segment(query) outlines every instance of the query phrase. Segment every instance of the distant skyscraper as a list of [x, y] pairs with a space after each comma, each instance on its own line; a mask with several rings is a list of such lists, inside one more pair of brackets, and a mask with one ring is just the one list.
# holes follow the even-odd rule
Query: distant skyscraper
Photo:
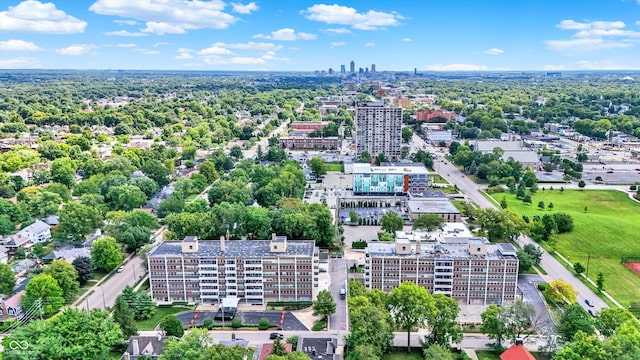
[[355, 73], [355, 63], [356, 62], [352, 61], [350, 63], [350, 71], [351, 73]]
[[376, 71], [376, 66], [375, 64], [371, 64], [371, 70], [370, 68], [371, 73], [375, 73]]
[[382, 102], [361, 102], [356, 105], [355, 119], [356, 131], [356, 150], [358, 157], [362, 152], [367, 151], [372, 157], [382, 153], [392, 160], [398, 160], [400, 157], [400, 152], [402, 136], [402, 108], [398, 107], [385, 107]]
[[329, 75], [333, 75], [334, 72], [332, 68], [329, 68], [328, 71]]
[[346, 71], [345, 65], [343, 65], [345, 64], [341, 65], [340, 69], [340, 73], [344, 74]]

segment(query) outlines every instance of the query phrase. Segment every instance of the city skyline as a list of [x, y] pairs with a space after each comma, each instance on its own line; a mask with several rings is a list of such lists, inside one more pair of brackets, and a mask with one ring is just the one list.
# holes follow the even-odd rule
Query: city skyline
[[187, 70], [308, 71], [333, 69], [337, 74], [344, 64], [349, 72], [350, 61], [356, 62], [355, 71], [376, 64], [376, 71], [488, 71], [531, 70], [550, 71], [581, 70], [640, 70], [640, 0], [613, 0], [605, 3], [593, 0], [569, 0], [561, 2], [546, 0], [429, 3], [425, 2], [330, 2], [306, 1], [286, 2], [264, 1], [240, 2], [173, 0], [146, 0], [142, 1], [100, 0], [79, 3], [71, 0], [35, 1], [9, 0], [0, 7], [0, 68]]

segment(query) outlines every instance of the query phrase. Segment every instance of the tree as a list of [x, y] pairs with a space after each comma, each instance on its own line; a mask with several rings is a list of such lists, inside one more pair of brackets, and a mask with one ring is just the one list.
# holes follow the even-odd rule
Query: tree
[[371, 156], [369, 152], [368, 151], [364, 151], [359, 155], [358, 160], [358, 162], [365, 163], [370, 163], [371, 161]]
[[548, 207], [549, 210], [551, 210], [555, 207], [554, 206], [553, 202], [550, 202], [547, 207]]
[[147, 160], [140, 170], [146, 175], [153, 180], [161, 187], [166, 186], [169, 182], [169, 178], [170, 172], [160, 161], [156, 160]]
[[50, 168], [50, 172], [52, 181], [65, 185], [68, 187], [72, 187], [75, 182], [75, 175], [77, 168], [73, 160], [69, 158], [59, 158], [52, 161]]
[[[393, 331], [392, 320], [389, 312], [386, 307], [385, 300], [373, 303], [374, 291], [366, 291], [363, 286], [357, 291], [352, 280], [349, 287], [350, 296], [348, 300], [349, 304], [349, 316], [351, 333], [346, 337], [346, 344], [350, 350], [363, 346], [371, 350], [372, 354], [378, 358], [391, 347], [393, 339]], [[349, 359], [359, 359], [364, 358], [350, 355]]]
[[0, 263], [0, 293], [8, 297], [12, 292], [15, 285], [15, 275], [10, 265], [2, 263]]
[[281, 356], [285, 356], [287, 355], [287, 351], [284, 345], [281, 341], [280, 338], [276, 338], [273, 343], [272, 352], [271, 350], [271, 355]]
[[523, 332], [531, 327], [533, 323], [533, 318], [535, 314], [535, 309], [532, 304], [526, 303], [521, 300], [517, 300], [512, 303], [502, 308], [499, 314], [499, 321], [505, 326], [505, 336], [511, 339], [514, 343], [516, 339], [520, 337]]
[[539, 201], [538, 203], [538, 207], [540, 210], [544, 210], [545, 209], [545, 205], [544, 201]]
[[0, 236], [5, 235], [11, 234], [15, 230], [16, 226], [11, 220], [9, 215], [2, 214], [1, 216], [0, 214]]
[[402, 128], [402, 139], [404, 143], [409, 143], [413, 135], [413, 130], [409, 127], [407, 126]]
[[417, 229], [424, 230], [429, 232], [437, 229], [441, 229], [444, 224], [444, 219], [440, 215], [436, 214], [422, 214], [417, 217], [413, 222], [412, 227], [413, 229]]
[[172, 315], [168, 315], [161, 321], [159, 326], [164, 330], [167, 336], [171, 336], [182, 337], [184, 333], [184, 329], [179, 319]]
[[75, 268], [65, 260], [55, 260], [45, 268], [44, 273], [49, 275], [54, 278], [63, 292], [63, 297], [67, 300], [72, 300], [79, 288], [78, 278], [78, 274]]
[[9, 348], [8, 344], [15, 341], [28, 343], [28, 349], [24, 351], [5, 352], [2, 359], [47, 359], [54, 360], [77, 359], [87, 360], [94, 359], [102, 359], [113, 347], [122, 343], [123, 335], [118, 326], [110, 317], [109, 313], [102, 310], [94, 309], [88, 312], [69, 308], [50, 319], [44, 321], [40, 320], [32, 321], [18, 328], [10, 335], [4, 339], [5, 349]]
[[547, 294], [550, 300], [557, 303], [568, 303], [570, 304], [575, 303], [576, 299], [577, 292], [570, 283], [561, 279], [553, 280], [547, 290]]
[[56, 232], [63, 235], [63, 237], [71, 241], [83, 241], [86, 235], [94, 231], [94, 230], [102, 225], [102, 219], [100, 213], [93, 207], [76, 202], [63, 205], [59, 212], [59, 225]]
[[219, 344], [211, 345], [213, 342], [206, 329], [194, 329], [179, 339], [172, 338], [166, 341], [163, 353], [159, 358], [161, 360], [204, 360], [214, 359], [235, 360], [242, 360], [246, 357], [247, 351], [243, 347], [237, 346], [229, 347]]
[[105, 198], [110, 204], [112, 209], [117, 210], [131, 211], [132, 210], [140, 207], [146, 203], [147, 197], [145, 193], [136, 186], [128, 185], [123, 185], [117, 186], [111, 188], [106, 195]]
[[574, 303], [569, 305], [565, 306], [564, 312], [556, 329], [558, 334], [566, 341], [572, 341], [575, 335], [579, 330], [587, 334], [593, 334], [594, 330], [592, 317], [577, 303]]
[[145, 177], [140, 177], [138, 178], [134, 178], [128, 181], [130, 185], [137, 187], [149, 198], [158, 192], [159, 188], [158, 184], [152, 179]]
[[578, 275], [583, 273], [586, 270], [583, 264], [579, 262], [577, 262], [573, 264], [574, 271], [578, 274]]
[[433, 311], [434, 301], [426, 289], [411, 282], [405, 282], [393, 289], [389, 295], [388, 302], [390, 311], [395, 323], [399, 328], [407, 331], [407, 352], [410, 352], [410, 334], [413, 329], [422, 328], [425, 324], [431, 311]]
[[475, 212], [476, 220], [482, 230], [486, 231], [488, 239], [492, 242], [503, 240], [512, 240], [528, 229], [527, 225], [522, 218], [513, 212], [507, 210], [481, 209], [476, 211]]
[[455, 156], [458, 152], [459, 148], [460, 150], [461, 145], [460, 143], [456, 141], [452, 141], [449, 146], [449, 151], [450, 155]]
[[601, 272], [597, 273], [596, 286], [599, 292], [605, 291], [604, 290], [604, 282], [605, 282], [604, 278], [604, 274]]
[[91, 254], [94, 265], [101, 270], [109, 272], [116, 268], [120, 264], [121, 264], [124, 258], [116, 241], [113, 237], [105, 236], [95, 241], [92, 246], [91, 250]]
[[392, 234], [395, 234], [395, 231], [399, 231], [403, 229], [404, 225], [404, 220], [393, 211], [387, 211], [381, 218], [380, 222], [382, 230], [383, 230]]
[[506, 202], [506, 197], [503, 196], [503, 197], [500, 202], [500, 205], [502, 209], [507, 209], [508, 205], [507, 200]]
[[494, 305], [490, 305], [481, 315], [482, 320], [482, 324], [479, 330], [490, 338], [496, 340], [495, 345], [501, 346], [504, 338], [507, 333], [506, 324], [502, 320], [501, 311], [501, 307]]
[[230, 156], [235, 158], [236, 159], [242, 159], [243, 155], [242, 149], [240, 146], [236, 145], [234, 145], [230, 150], [229, 154]]
[[434, 305], [432, 310], [428, 312], [427, 319], [428, 324], [431, 331], [425, 338], [425, 343], [429, 346], [438, 345], [443, 346], [449, 346], [450, 343], [459, 343], [462, 339], [462, 329], [456, 320], [459, 310], [459, 305], [456, 300], [447, 296], [440, 294], [433, 294]]
[[383, 153], [379, 153], [375, 158], [375, 164], [379, 166], [380, 165], [389, 161], [388, 157]]
[[151, 298], [144, 290], [134, 291], [133, 287], [127, 285], [123, 290], [121, 295], [130, 308], [132, 309], [135, 320], [145, 320], [151, 318], [154, 314], [156, 310], [156, 305]]
[[429, 168], [433, 168], [433, 164], [434, 164], [432, 155], [429, 153], [423, 150], [418, 150], [417, 152], [412, 155], [411, 160], [414, 162], [421, 163], [427, 167]]
[[523, 247], [523, 251], [529, 255], [533, 262], [537, 265], [539, 265], [542, 259], [542, 250], [537, 246], [533, 244], [528, 244]]
[[526, 272], [530, 270], [533, 266], [533, 260], [529, 254], [524, 251], [520, 250], [518, 251], [517, 252], [517, 257], [519, 261], [519, 272]]
[[448, 349], [447, 345], [442, 345], [434, 344], [424, 349], [423, 352], [424, 360], [455, 360], [456, 358], [452, 352]]
[[604, 308], [599, 312], [598, 316], [595, 321], [595, 326], [598, 330], [603, 336], [608, 337], [612, 336], [621, 325], [627, 321], [634, 319], [633, 314], [626, 309], [613, 307], [614, 308]]
[[138, 331], [135, 324], [133, 311], [131, 309], [124, 299], [122, 295], [117, 297], [117, 298], [115, 303], [113, 307], [113, 311], [112, 315], [113, 319], [120, 327], [125, 339], [128, 339], [129, 337], [137, 335]]
[[357, 212], [355, 211], [350, 211], [349, 214], [349, 219], [351, 224], [358, 224], [359, 217]]
[[556, 225], [556, 226], [558, 233], [563, 233], [570, 232], [573, 230], [574, 226], [573, 220], [571, 216], [569, 214], [565, 213], [557, 213], [553, 214], [553, 219]]
[[317, 178], [320, 176], [327, 174], [326, 165], [323, 159], [319, 157], [313, 157], [309, 162], [309, 167], [313, 175]]
[[579, 188], [582, 189], [586, 186], [586, 183], [582, 180], [581, 179], [578, 183]]
[[89, 257], [77, 257], [72, 263], [78, 275], [78, 281], [80, 286], [84, 286], [93, 276], [93, 265]]
[[40, 274], [32, 279], [25, 288], [26, 292], [23, 296], [21, 306], [24, 312], [28, 312], [34, 307], [38, 308], [38, 302], [42, 313], [34, 312], [37, 314], [51, 315], [61, 308], [64, 303], [63, 291], [62, 290], [53, 277], [47, 274]]
[[207, 160], [199, 165], [198, 168], [200, 174], [204, 175], [207, 180], [209, 184], [213, 183], [218, 177], [219, 176], [214, 163], [211, 161]]
[[327, 289], [322, 290], [318, 293], [316, 301], [314, 301], [313, 306], [313, 316], [321, 316], [322, 318], [326, 318], [335, 313], [336, 309], [336, 304], [331, 293]]

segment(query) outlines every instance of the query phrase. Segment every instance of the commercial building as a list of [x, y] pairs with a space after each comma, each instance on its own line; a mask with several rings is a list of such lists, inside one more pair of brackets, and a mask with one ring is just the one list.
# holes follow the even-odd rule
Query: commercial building
[[510, 244], [493, 244], [482, 238], [471, 238], [464, 241], [445, 244], [438, 242], [424, 242], [418, 239], [413, 243], [405, 239], [400, 239], [393, 243], [370, 243], [366, 250], [365, 265], [365, 286], [370, 290], [374, 289], [389, 292], [404, 282], [410, 281], [426, 289], [431, 293], [447, 295], [465, 304], [504, 304], [514, 301], [516, 296], [518, 269], [518, 261], [515, 248]]
[[318, 137], [296, 136], [284, 136], [279, 138], [279, 143], [281, 148], [296, 149], [321, 149], [326, 150], [340, 149], [342, 144], [342, 140], [337, 137]]
[[372, 157], [382, 153], [391, 160], [398, 160], [400, 157], [400, 152], [402, 136], [402, 108], [398, 107], [387, 107], [381, 102], [361, 102], [356, 104], [355, 117], [356, 134], [355, 140], [357, 156], [367, 151]]
[[409, 213], [409, 217], [414, 220], [420, 215], [429, 214], [436, 214], [442, 217], [445, 222], [462, 222], [460, 211], [446, 198], [413, 198], [407, 201], [407, 206]]
[[374, 166], [364, 163], [353, 163], [353, 189], [354, 195], [386, 195], [390, 196], [397, 195], [405, 195], [412, 191], [423, 191], [428, 189], [429, 184], [428, 171], [424, 165], [414, 163], [385, 166]]
[[314, 289], [317, 285], [319, 250], [311, 240], [289, 241], [286, 237], [273, 234], [271, 240], [230, 240], [223, 237], [219, 240], [201, 240], [191, 236], [179, 242], [164, 242], [150, 252], [148, 256], [151, 296], [157, 304], [169, 304], [174, 302], [201, 303], [220, 303], [224, 298], [235, 297], [248, 303], [264, 303], [270, 301], [312, 301]]

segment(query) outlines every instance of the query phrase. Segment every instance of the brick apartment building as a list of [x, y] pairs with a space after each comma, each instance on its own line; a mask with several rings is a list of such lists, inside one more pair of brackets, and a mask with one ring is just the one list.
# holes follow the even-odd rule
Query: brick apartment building
[[318, 137], [296, 136], [284, 136], [279, 138], [279, 143], [281, 148], [294, 149], [318, 149], [327, 150], [340, 149], [342, 144], [342, 140], [337, 137]]
[[148, 256], [151, 296], [157, 304], [170, 304], [174, 302], [201, 303], [220, 303], [225, 297], [235, 297], [248, 303], [264, 303], [270, 301], [312, 301], [314, 288], [317, 284], [319, 251], [312, 240], [288, 241], [286, 237], [273, 235], [271, 240], [230, 240], [223, 237], [219, 240], [200, 240], [192, 235], [179, 242], [164, 242], [150, 252]]
[[295, 132], [310, 132], [322, 129], [330, 123], [327, 121], [320, 122], [316, 121], [293, 121], [290, 125], [291, 130]]
[[442, 117], [448, 120], [451, 120], [453, 113], [441, 110], [431, 109], [425, 109], [416, 112], [416, 120], [419, 121], [428, 121], [436, 117]]
[[365, 286], [369, 289], [378, 289], [388, 293], [403, 282], [409, 281], [425, 288], [431, 293], [447, 295], [465, 304], [505, 304], [515, 300], [518, 271], [518, 261], [515, 248], [510, 244], [492, 244], [482, 238], [472, 238], [456, 243], [424, 242], [417, 240], [413, 243], [405, 239], [400, 239], [392, 244], [375, 243], [368, 246], [365, 259]]

